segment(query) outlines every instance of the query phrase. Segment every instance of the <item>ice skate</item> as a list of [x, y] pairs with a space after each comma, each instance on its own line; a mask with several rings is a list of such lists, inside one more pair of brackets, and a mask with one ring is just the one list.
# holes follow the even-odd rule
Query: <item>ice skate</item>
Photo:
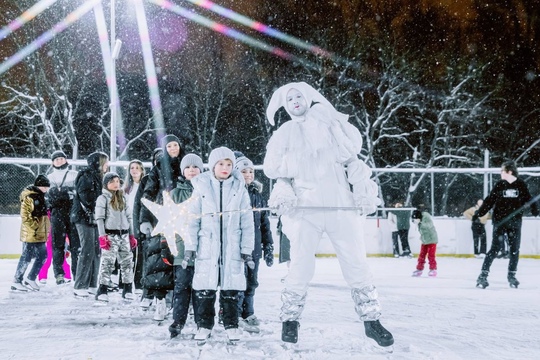
[[162, 321], [164, 320], [167, 313], [167, 309], [166, 300], [164, 299], [156, 299], [156, 309], [154, 315], [153, 320], [158, 321]]
[[179, 323], [175, 322], [169, 326], [170, 337], [171, 339], [176, 337], [181, 334], [182, 328], [183, 330], [183, 325]]
[[487, 271], [482, 271], [477, 280], [476, 288], [477, 287], [482, 288], [484, 289], [489, 286], [489, 284], [487, 280], [487, 277], [489, 272]]
[[100, 285], [95, 296], [95, 300], [101, 302], [107, 302], [109, 301], [108, 294], [108, 287], [105, 285]]
[[514, 271], [509, 271], [508, 274], [507, 278], [509, 283], [509, 285], [511, 288], [515, 288], [517, 289], [520, 283], [515, 277], [516, 272]]
[[282, 341], [290, 343], [297, 343], [298, 339], [298, 329], [300, 325], [298, 321], [286, 321], [282, 323]]
[[410, 251], [404, 251], [401, 256], [401, 257], [406, 258], [413, 258], [413, 257]]
[[122, 296], [125, 300], [130, 301], [134, 300], [135, 297], [134, 296], [132, 289], [132, 285], [131, 283], [129, 284], [124, 284], [122, 294]]
[[198, 345], [204, 345], [209, 338], [210, 338], [212, 330], [210, 329], [200, 327], [195, 335], [193, 339], [196, 340]]
[[88, 290], [89, 289], [74, 289], [74, 296], [78, 298], [87, 298], [91, 295]]
[[23, 281], [23, 285], [27, 287], [29, 289], [33, 291], [39, 291], [40, 289], [39, 285], [37, 284], [35, 280], [31, 280], [27, 278]]
[[435, 269], [431, 270], [430, 270], [428, 274], [428, 276], [432, 277], [436, 277], [437, 275], [437, 270]]
[[241, 330], [237, 328], [230, 328], [225, 330], [227, 337], [228, 343], [232, 345], [234, 345], [240, 340], [241, 336]]
[[379, 319], [374, 321], [365, 321], [364, 323], [366, 336], [376, 341], [379, 346], [384, 347], [388, 347], [394, 344], [394, 339], [391, 333], [387, 330], [380, 324]]
[[240, 328], [244, 331], [251, 333], [259, 333], [260, 331], [259, 327], [257, 325], [251, 324], [250, 323], [248, 320], [250, 318], [242, 319], [244, 318], [239, 318], [238, 323], [239, 328]]
[[24, 292], [28, 292], [29, 290], [28, 288], [24, 286], [21, 282], [13, 282], [11, 285], [11, 290], [13, 291]]
[[142, 296], [140, 302], [139, 306], [144, 310], [148, 310], [151, 305], [153, 301], [154, 300], [149, 298], [143, 297]]
[[412, 277], [418, 277], [422, 276], [423, 270], [415, 270], [414, 272], [413, 270]]

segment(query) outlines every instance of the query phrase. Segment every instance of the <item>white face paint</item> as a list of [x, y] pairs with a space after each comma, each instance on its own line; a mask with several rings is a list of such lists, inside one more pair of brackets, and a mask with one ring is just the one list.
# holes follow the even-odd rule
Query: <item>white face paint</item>
[[302, 93], [295, 88], [289, 90], [286, 97], [287, 109], [289, 113], [295, 116], [300, 116], [304, 115], [307, 110], [307, 105], [306, 100]]

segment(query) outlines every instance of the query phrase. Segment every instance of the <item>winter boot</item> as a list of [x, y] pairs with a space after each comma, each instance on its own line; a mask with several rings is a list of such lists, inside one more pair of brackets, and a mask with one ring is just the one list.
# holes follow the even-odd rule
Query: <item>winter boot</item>
[[489, 286], [487, 279], [489, 272], [490, 271], [483, 270], [479, 276], [477, 280], [476, 288], [477, 287], [481, 288], [480, 287], [484, 289]]
[[423, 271], [421, 270], [415, 270], [414, 272], [413, 270], [412, 276], [415, 277], [420, 277], [422, 275]]
[[509, 284], [510, 287], [513, 288], [518, 288], [518, 287], [520, 283], [515, 277], [516, 271], [509, 271], [507, 277]]
[[122, 298], [126, 299], [127, 300], [134, 300], [134, 297], [132, 289], [132, 285], [130, 282], [129, 284], [125, 283], [126, 284], [123, 284]]
[[175, 321], [174, 323], [169, 326], [170, 337], [171, 339], [176, 337], [181, 334], [182, 328], [183, 330], [183, 325]]
[[379, 319], [374, 321], [364, 321], [365, 331], [367, 337], [372, 339], [376, 341], [379, 346], [385, 347], [393, 345], [394, 339], [391, 333], [387, 330], [380, 324]]
[[108, 302], [108, 289], [107, 285], [105, 285], [101, 284], [99, 287], [95, 296], [95, 299], [98, 301]]
[[282, 323], [282, 341], [292, 343], [297, 343], [298, 339], [298, 329], [300, 325], [298, 321], [286, 321]]

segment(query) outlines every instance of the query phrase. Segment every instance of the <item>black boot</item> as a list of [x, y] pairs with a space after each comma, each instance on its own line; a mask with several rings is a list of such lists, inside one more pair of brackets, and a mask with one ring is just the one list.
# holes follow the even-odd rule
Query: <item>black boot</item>
[[101, 284], [98, 289], [96, 293], [95, 298], [96, 300], [101, 301], [107, 302], [108, 300], [108, 287], [105, 285]]
[[509, 271], [508, 274], [507, 278], [509, 283], [509, 286], [512, 288], [518, 288], [519, 282], [515, 277], [516, 273], [516, 271]]
[[365, 321], [364, 323], [366, 336], [376, 341], [378, 345], [384, 347], [391, 346], [394, 342], [393, 335], [380, 324], [379, 320], [374, 321]]
[[125, 283], [127, 284], [122, 284], [122, 298], [126, 299], [127, 300], [133, 300], [134, 298], [132, 288], [132, 283]]
[[300, 325], [298, 321], [286, 321], [282, 323], [282, 341], [292, 343], [297, 343], [298, 339], [298, 329]]
[[484, 289], [489, 286], [487, 279], [489, 272], [490, 271], [483, 270], [479, 276], [477, 280], [477, 284], [476, 287], [480, 287]]
[[174, 323], [169, 326], [170, 338], [174, 338], [181, 334], [182, 328], [183, 330], [183, 325], [175, 321]]

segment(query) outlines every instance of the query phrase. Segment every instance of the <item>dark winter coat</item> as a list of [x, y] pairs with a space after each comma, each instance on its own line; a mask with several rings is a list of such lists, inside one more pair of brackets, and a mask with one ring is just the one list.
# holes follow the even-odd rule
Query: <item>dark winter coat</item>
[[80, 171], [79, 172], [75, 181], [75, 188], [76, 194], [74, 197], [70, 215], [72, 223], [82, 223], [89, 225], [85, 211], [81, 205], [81, 202], [89, 212], [94, 212], [97, 198], [102, 194], [102, 176], [99, 161], [101, 153], [91, 153], [87, 160], [88, 166]]
[[[493, 188], [488, 196], [484, 201], [477, 213], [479, 217], [481, 217], [486, 214], [489, 210], [493, 208], [493, 214], [492, 219], [494, 224], [498, 224], [504, 220], [517, 219], [521, 219], [525, 210], [525, 206], [532, 198], [532, 197], [525, 182], [518, 177], [513, 183], [503, 180], [498, 181]], [[532, 215], [537, 216], [538, 214], [538, 209], [537, 204], [534, 202], [530, 204]]]
[[[144, 188], [142, 197], [159, 204], [163, 204], [163, 197], [162, 192], [166, 191], [170, 192], [172, 189], [176, 188], [178, 179], [181, 175], [180, 164], [183, 155], [182, 151], [179, 156], [175, 158], [171, 158], [165, 151], [163, 156], [157, 161], [157, 163], [150, 171]], [[149, 210], [144, 206], [140, 206], [139, 223], [149, 222], [155, 225], [155, 218]]]
[[[269, 218], [269, 211], [253, 211], [255, 235], [255, 241], [253, 253], [252, 252], [253, 259], [261, 259], [264, 247], [268, 245], [273, 245], [273, 241]], [[249, 185], [247, 187], [250, 198], [252, 208], [263, 208], [267, 206], [267, 204], [262, 195], [262, 184], [258, 182], [254, 181]]]
[[159, 235], [146, 239], [143, 243], [143, 249], [145, 257], [144, 262], [144, 268], [143, 270], [144, 276], [142, 281], [144, 288], [155, 290], [172, 290], [174, 287], [174, 281], [172, 267], [164, 262], [161, 255], [162, 247], [162, 242], [166, 242], [165, 238]]
[[47, 207], [45, 199], [45, 194], [37, 187], [32, 185], [25, 188], [20, 195], [20, 212], [21, 218], [20, 241], [24, 242], [33, 243], [46, 242], [50, 226], [50, 222], [47, 213]]
[[[144, 175], [141, 179], [139, 186], [135, 195], [133, 209], [133, 220], [134, 234], [137, 239], [143, 239], [146, 234], [142, 234], [140, 231], [140, 223], [141, 225], [140, 217], [142, 205], [141, 199], [142, 199], [144, 193], [144, 189], [148, 179], [148, 175]], [[150, 211], [149, 213], [150, 222], [154, 228], [157, 224], [157, 220]]]

